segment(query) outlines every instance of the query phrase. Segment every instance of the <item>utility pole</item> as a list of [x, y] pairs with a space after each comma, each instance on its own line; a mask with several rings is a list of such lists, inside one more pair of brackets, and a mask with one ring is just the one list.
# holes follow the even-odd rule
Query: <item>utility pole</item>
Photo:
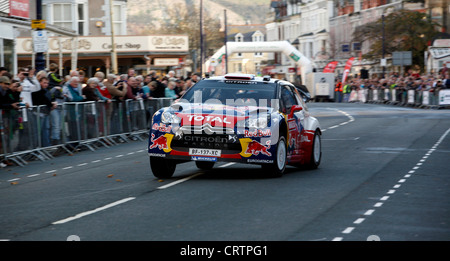
[[110, 13], [110, 17], [111, 37], [111, 57], [112, 73], [114, 74], [118, 74], [118, 62], [116, 49], [115, 40], [114, 28], [113, 15], [113, 0], [110, 0], [109, 3]]
[[228, 72], [228, 57], [227, 40], [227, 13], [225, 8], [224, 10], [224, 36], [225, 54], [224, 58], [225, 66], [225, 74], [229, 73]]
[[382, 19], [382, 56], [383, 66], [382, 77], [385, 78], [385, 62], [386, 64], [385, 55], [385, 16], [383, 13], [381, 17]]
[[[36, 72], [38, 72], [45, 69], [45, 64], [44, 53], [42, 52], [37, 52], [35, 55], [35, 66]], [[42, 0], [36, 0], [36, 19], [38, 20], [42, 20]], [[38, 31], [39, 31], [43, 30], [40, 28], [35, 29]]]
[[203, 77], [203, 72], [204, 56], [204, 50], [203, 27], [203, 0], [200, 0], [200, 63], [201, 61], [200, 68], [200, 73], [202, 76], [200, 77]]

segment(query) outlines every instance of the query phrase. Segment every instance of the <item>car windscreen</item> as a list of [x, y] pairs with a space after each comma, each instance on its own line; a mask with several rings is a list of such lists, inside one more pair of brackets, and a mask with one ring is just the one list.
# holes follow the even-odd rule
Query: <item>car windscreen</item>
[[229, 80], [202, 80], [189, 89], [182, 98], [184, 100], [191, 103], [211, 103], [230, 104], [230, 100], [236, 103], [236, 105], [243, 102], [243, 105], [254, 105], [251, 103], [256, 102], [258, 106], [265, 101], [267, 106], [271, 106], [272, 99], [275, 99], [276, 95], [276, 85], [273, 83], [267, 83], [251, 81]]

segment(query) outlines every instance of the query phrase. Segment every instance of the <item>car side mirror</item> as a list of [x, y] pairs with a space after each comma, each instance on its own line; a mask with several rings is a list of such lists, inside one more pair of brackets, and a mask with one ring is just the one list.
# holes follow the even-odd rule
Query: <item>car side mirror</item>
[[294, 113], [298, 111], [304, 110], [303, 109], [303, 107], [299, 105], [295, 105], [293, 106], [292, 106], [290, 111], [289, 118], [292, 118]]

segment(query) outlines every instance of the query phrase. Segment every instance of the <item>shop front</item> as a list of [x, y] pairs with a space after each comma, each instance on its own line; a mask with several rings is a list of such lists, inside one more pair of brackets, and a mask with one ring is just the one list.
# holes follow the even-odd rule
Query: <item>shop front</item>
[[[118, 74], [126, 73], [129, 68], [134, 68], [140, 73], [145, 74], [152, 70], [169, 70], [175, 67], [180, 68], [189, 52], [188, 39], [188, 35], [153, 35], [149, 36], [116, 36], [114, 40], [118, 61]], [[80, 37], [75, 38], [63, 37], [48, 37], [48, 53], [46, 54], [47, 64], [56, 63], [64, 68], [64, 74], [68, 74], [72, 69], [85, 70], [87, 78], [93, 76], [98, 70], [109, 74], [112, 70], [111, 56], [112, 52], [111, 36], [85, 37]], [[32, 42], [32, 38], [17, 38], [17, 43], [16, 47], [19, 66], [26, 66], [31, 64], [33, 59]]]

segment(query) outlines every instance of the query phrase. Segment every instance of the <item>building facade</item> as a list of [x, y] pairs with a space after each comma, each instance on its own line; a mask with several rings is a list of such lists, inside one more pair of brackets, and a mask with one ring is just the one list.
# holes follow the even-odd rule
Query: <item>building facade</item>
[[[338, 75], [343, 73], [346, 61], [352, 57], [356, 57], [351, 74], [355, 75], [360, 74], [361, 69], [367, 70], [371, 73], [382, 73], [382, 66], [379, 60], [364, 60], [360, 57], [369, 50], [371, 42], [360, 43], [353, 41], [353, 33], [357, 27], [377, 20], [391, 12], [402, 9], [414, 10], [419, 12], [428, 13], [432, 19], [441, 24], [443, 33], [448, 29], [450, 8], [445, 0], [406, 1], [398, 0], [273, 0], [270, 5], [271, 9], [266, 25], [267, 31], [267, 41], [273, 41], [286, 40], [295, 46], [304, 55], [311, 60], [316, 71], [320, 72], [330, 61], [339, 61], [336, 71]], [[281, 54], [270, 54], [269, 62], [275, 71], [285, 74], [287, 79], [292, 79], [292, 72], [293, 62]], [[390, 62], [390, 55], [387, 55], [387, 66]]]
[[[48, 25], [46, 29], [48, 38], [47, 49], [45, 53], [47, 66], [51, 63], [56, 63], [62, 69], [60, 73], [66, 75], [72, 70], [84, 70], [87, 77], [91, 77], [98, 71], [109, 73], [115, 71], [113, 57], [114, 52], [117, 56], [117, 73], [121, 74], [132, 68], [144, 74], [151, 70], [156, 70], [162, 73], [175, 69], [178, 73], [183, 69], [184, 62], [189, 52], [188, 35], [152, 35], [142, 36], [128, 35], [127, 28], [127, 0], [101, 0], [97, 1], [79, 0], [42, 0], [42, 17]], [[18, 66], [27, 66], [33, 64], [33, 41], [28, 28], [28, 32], [20, 34], [16, 41], [15, 46]], [[50, 27], [57, 28], [74, 33], [69, 36], [47, 30]], [[18, 1], [35, 2], [26, 0], [14, 0]]]
[[[20, 36], [31, 36], [31, 21], [36, 19], [36, 1], [22, 0], [0, 0], [0, 67], [4, 67], [12, 74], [17, 73], [18, 66], [22, 66], [18, 60], [18, 54], [16, 50], [17, 42], [17, 38]], [[75, 31], [62, 28], [49, 24], [45, 29], [55, 35], [59, 35], [67, 37], [72, 37], [77, 35]], [[31, 65], [33, 57], [30, 58], [26, 65]]]
[[[253, 53], [235, 53], [228, 57], [228, 72], [245, 73], [258, 75], [262, 75], [262, 66], [266, 63], [267, 59], [267, 53], [257, 52]], [[228, 34], [227, 39], [228, 42], [262, 42], [266, 41], [265, 30], [264, 25], [243, 25], [237, 26], [229, 25], [229, 32], [232, 34]]]

